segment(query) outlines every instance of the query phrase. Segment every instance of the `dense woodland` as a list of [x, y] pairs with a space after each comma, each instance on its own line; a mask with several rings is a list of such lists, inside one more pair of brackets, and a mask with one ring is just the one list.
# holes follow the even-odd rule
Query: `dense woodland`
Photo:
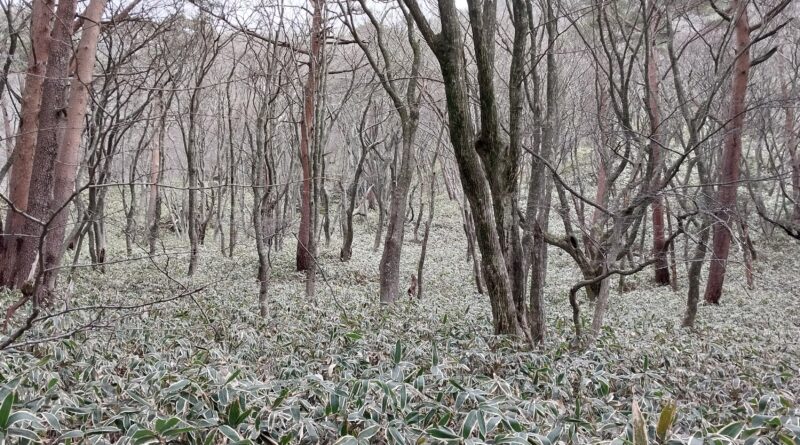
[[0, 0], [0, 134], [0, 444], [294, 443], [383, 444], [727, 443], [800, 445], [800, 262], [800, 5], [790, 0], [307, 0]]

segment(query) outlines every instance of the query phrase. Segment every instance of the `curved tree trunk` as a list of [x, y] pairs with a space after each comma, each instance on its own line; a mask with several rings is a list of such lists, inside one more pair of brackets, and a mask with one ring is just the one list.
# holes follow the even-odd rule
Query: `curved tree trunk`
[[[442, 32], [434, 34], [425, 15], [416, 0], [403, 0], [437, 59], [444, 79], [450, 137], [459, 171], [463, 190], [471, 209], [481, 256], [483, 273], [490, 299], [495, 333], [527, 337], [526, 318], [518, 313], [514, 292], [518, 268], [510, 267], [511, 261], [505, 257], [508, 252], [516, 252], [515, 246], [519, 237], [508, 236], [515, 209], [506, 207], [516, 200], [515, 192], [518, 155], [515, 144], [507, 144], [502, 141], [498, 109], [494, 88], [494, 48], [496, 25], [496, 3], [491, 0], [480, 5], [476, 0], [468, 0], [471, 35], [477, 68], [480, 116], [480, 134], [476, 135], [473, 123], [464, 54], [461, 17], [453, 0], [438, 0], [438, 9]], [[515, 113], [519, 104], [511, 100], [512, 123], [522, 113]], [[516, 37], [514, 53], [520, 52]], [[512, 78], [510, 84], [515, 88], [519, 86]]]
[[342, 228], [343, 244], [340, 253], [340, 260], [343, 262], [349, 261], [352, 255], [352, 244], [354, 235], [353, 224], [353, 214], [355, 209], [357, 189], [364, 168], [364, 164], [368, 151], [363, 151], [359, 159], [354, 173], [353, 182], [349, 185], [346, 193], [347, 203], [345, 214], [342, 218]]

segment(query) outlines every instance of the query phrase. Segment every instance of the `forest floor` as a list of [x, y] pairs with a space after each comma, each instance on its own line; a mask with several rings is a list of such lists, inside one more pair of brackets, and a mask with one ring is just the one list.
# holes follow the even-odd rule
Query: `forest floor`
[[[376, 217], [358, 223], [352, 261], [338, 262], [339, 239], [321, 247], [320, 260], [326, 278], [318, 281], [316, 299], [305, 298], [303, 276], [294, 271], [294, 238], [288, 234], [284, 250], [273, 253], [269, 319], [258, 317], [255, 249], [243, 233], [234, 258], [223, 257], [211, 235], [201, 254], [199, 271], [191, 281], [186, 278], [185, 244], [175, 238], [167, 242], [160, 257], [126, 262], [124, 245], [119, 229], [113, 229], [106, 273], [82, 267], [75, 276], [70, 307], [94, 306], [39, 322], [21, 342], [32, 342], [93, 324], [95, 328], [66, 338], [0, 352], [0, 401], [10, 404], [11, 418], [4, 419], [5, 404], [0, 403], [0, 434], [14, 444], [39, 438], [46, 443], [170, 443], [277, 443], [539, 443], [625, 443], [633, 440], [633, 404], [643, 412], [650, 441], [685, 443], [778, 443], [800, 445], [800, 278], [796, 273], [798, 245], [789, 242], [757, 245], [756, 290], [746, 290], [741, 265], [731, 265], [721, 306], [700, 306], [695, 330], [679, 328], [685, 305], [686, 282], [679, 279], [679, 291], [652, 286], [650, 269], [627, 280], [635, 289], [622, 294], [614, 287], [604, 330], [591, 349], [571, 351], [572, 326], [566, 292], [580, 277], [568, 256], [551, 248], [546, 297], [548, 334], [545, 346], [535, 351], [493, 335], [487, 297], [476, 294], [457, 207], [441, 199], [431, 233], [421, 301], [404, 298], [388, 308], [377, 304], [379, 252], [372, 251]], [[406, 280], [415, 270], [420, 248], [408, 227], [401, 274]], [[658, 427], [659, 417], [672, 400], [677, 404], [673, 421]], [[15, 296], [0, 292], [0, 305], [7, 307]], [[20, 310], [13, 322], [17, 327], [28, 315]], [[171, 300], [155, 305], [145, 305], [155, 300]], [[141, 248], [133, 256], [147, 257]]]

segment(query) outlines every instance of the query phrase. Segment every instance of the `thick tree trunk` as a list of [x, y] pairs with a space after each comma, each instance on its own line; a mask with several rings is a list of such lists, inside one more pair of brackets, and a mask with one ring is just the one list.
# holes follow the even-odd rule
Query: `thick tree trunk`
[[655, 282], [662, 287], [670, 284], [670, 280], [669, 265], [667, 259], [667, 251], [665, 248], [665, 228], [664, 215], [663, 198], [659, 195], [654, 201], [652, 206], [653, 230], [653, 253], [656, 259], [655, 268]]
[[[654, 178], [653, 184], [660, 182], [663, 161], [662, 148], [663, 133], [658, 96], [660, 91], [658, 67], [655, 50], [655, 41], [658, 19], [658, 14], [652, 14], [649, 18], [648, 33], [646, 71], [646, 86], [647, 110], [650, 124], [649, 161], [650, 176]], [[656, 258], [655, 269], [655, 282], [661, 286], [670, 284], [669, 270], [665, 245], [665, 229], [663, 199], [659, 194], [654, 199], [652, 206], [653, 248], [653, 254]]]
[[733, 70], [731, 86], [731, 99], [721, 163], [720, 184], [717, 194], [717, 209], [715, 213], [716, 220], [713, 226], [713, 239], [712, 254], [704, 297], [705, 301], [714, 304], [719, 304], [722, 290], [732, 236], [731, 231], [734, 220], [742, 151], [741, 140], [745, 114], [745, 103], [750, 65], [750, 47], [751, 43], [746, 1], [735, 0], [732, 8], [736, 15], [735, 32], [735, 49], [737, 54]]
[[491, 182], [509, 178], [496, 177], [498, 167], [488, 172], [484, 166], [500, 167], [492, 161], [517, 163], [517, 159], [496, 159], [505, 152], [499, 139], [499, 124], [493, 89], [493, 53], [495, 18], [494, 2], [489, 3], [482, 14], [479, 6], [472, 1], [469, 5], [478, 70], [481, 108], [481, 137], [477, 139], [473, 128], [462, 43], [461, 25], [455, 3], [450, 0], [441, 0], [438, 5], [443, 29], [434, 48], [444, 78], [448, 112], [450, 136], [459, 170], [463, 190], [471, 209], [477, 241], [481, 254], [481, 266], [491, 305], [495, 333], [523, 337], [527, 335], [517, 316], [517, 308], [513, 293], [513, 285], [506, 262], [500, 231], [505, 229], [503, 222], [497, 219], [503, 214], [501, 205], [508, 200], [503, 195], [506, 190], [498, 184], [493, 188]]
[[[28, 65], [21, 105], [21, 114], [19, 132], [13, 154], [13, 162], [9, 183], [10, 187], [9, 196], [10, 200], [19, 211], [27, 211], [34, 155], [37, 142], [40, 108], [47, 64], [51, 48], [50, 43], [50, 32], [54, 4], [54, 0], [34, 0], [32, 4], [31, 27], [31, 49], [28, 60]], [[3, 263], [0, 267], [0, 285], [13, 286], [16, 269], [17, 256], [22, 246], [23, 238], [17, 235], [23, 234], [26, 221], [25, 217], [9, 208], [3, 236], [0, 236], [0, 255], [3, 259]]]
[[[68, 205], [74, 192], [80, 152], [80, 142], [84, 127], [89, 94], [88, 88], [92, 83], [96, 52], [100, 29], [100, 21], [107, 0], [91, 0], [83, 15], [86, 21], [83, 26], [83, 32], [76, 51], [75, 60], [76, 69], [75, 76], [71, 83], [66, 125], [55, 165], [54, 192], [51, 208], [54, 214], [50, 232], [47, 237], [45, 261], [45, 282], [49, 291], [54, 288], [57, 269], [63, 255], [64, 237], [68, 214]], [[135, 203], [135, 197], [132, 196], [132, 210]]]
[[[457, 99], [448, 100], [448, 105], [459, 102], [450, 113], [450, 127], [451, 139], [456, 150], [456, 154], [465, 195], [472, 210], [471, 215], [475, 230], [477, 245], [481, 253], [481, 271], [491, 303], [495, 334], [524, 335], [517, 321], [515, 304], [512, 292], [512, 285], [506, 265], [495, 221], [493, 200], [489, 184], [480, 159], [472, 141], [469, 119], [466, 85], [456, 85], [457, 82], [446, 81], [446, 90]], [[442, 62], [443, 72], [450, 75], [447, 63]], [[454, 57], [452, 61], [459, 60]]]
[[416, 122], [406, 122], [403, 129], [401, 149], [401, 163], [396, 185], [392, 191], [384, 247], [379, 267], [380, 275], [380, 302], [385, 303], [391, 303], [399, 296], [400, 264], [400, 259], [404, 234], [405, 210], [407, 205], [408, 193], [414, 168], [414, 137], [416, 130]]
[[309, 247], [312, 235], [312, 207], [311, 146], [314, 132], [315, 101], [317, 92], [317, 78], [321, 52], [322, 25], [322, 10], [325, 5], [324, 0], [312, 0], [313, 5], [308, 72], [304, 88], [303, 109], [303, 116], [300, 123], [300, 157], [302, 180], [300, 192], [301, 208], [300, 222], [297, 239], [296, 262], [296, 271], [304, 271], [312, 266], [313, 260]]
[[[600, 286], [595, 303], [595, 308], [592, 323], [592, 337], [597, 338], [602, 328], [605, 315], [607, 311], [609, 298], [610, 278], [606, 278], [599, 282]], [[609, 243], [610, 247], [607, 253], [604, 257], [603, 269], [599, 273], [604, 273], [615, 268], [616, 264], [616, 259], [620, 252], [622, 245], [624, 234], [622, 231], [622, 222], [614, 220], [613, 225], [613, 229]]]
[[[547, 246], [543, 232], [547, 230], [550, 210], [551, 189], [548, 185], [545, 161], [549, 162], [552, 153], [558, 143], [558, 122], [559, 118], [558, 87], [558, 69], [555, 56], [555, 46], [558, 35], [557, 22], [551, 1], [547, 1], [544, 6], [547, 19], [546, 28], [548, 42], [546, 60], [546, 116], [543, 123], [541, 141], [538, 154], [541, 158], [534, 156], [531, 165], [531, 174], [528, 193], [526, 236], [530, 243], [529, 247], [530, 273], [531, 277], [529, 301], [530, 307], [529, 311], [531, 336], [534, 343], [542, 343], [546, 332], [544, 294], [544, 289], [547, 270]], [[534, 72], [535, 94], [538, 98], [539, 84], [538, 75]], [[537, 103], [534, 119], [542, 119], [541, 112]]]
[[[69, 63], [71, 55], [72, 20], [75, 15], [77, 0], [61, 0], [58, 6], [51, 36], [50, 56], [47, 63], [46, 77], [42, 90], [42, 101], [39, 116], [38, 135], [33, 162], [33, 174], [31, 179], [27, 213], [38, 221], [26, 220], [23, 232], [25, 236], [18, 252], [14, 281], [19, 288], [32, 276], [41, 276], [39, 266], [48, 263], [47, 258], [41, 258], [46, 252], [48, 230], [53, 228], [48, 224], [52, 215], [53, 187], [55, 172], [55, 164], [59, 149], [59, 140], [65, 129], [67, 104], [67, 90], [69, 74]], [[39, 286], [37, 298], [41, 298], [45, 289]]]

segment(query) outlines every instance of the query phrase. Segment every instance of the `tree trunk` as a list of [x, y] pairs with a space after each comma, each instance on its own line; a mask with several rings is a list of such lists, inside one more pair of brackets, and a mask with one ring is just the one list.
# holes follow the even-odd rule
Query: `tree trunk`
[[694, 255], [692, 256], [687, 273], [688, 282], [687, 303], [686, 311], [682, 323], [682, 327], [693, 327], [696, 317], [699, 300], [701, 274], [707, 251], [707, 244], [710, 237], [710, 223], [705, 217], [701, 225], [700, 236], [695, 247]]
[[[26, 219], [23, 233], [25, 237], [18, 252], [14, 282], [19, 288], [31, 277], [36, 277], [37, 284], [41, 283], [38, 279], [43, 271], [40, 266], [53, 263], [52, 258], [42, 258], [47, 252], [48, 231], [52, 228], [50, 224], [53, 207], [53, 188], [56, 159], [58, 155], [60, 135], [64, 134], [67, 117], [67, 90], [69, 74], [69, 63], [71, 55], [72, 20], [76, 11], [77, 0], [61, 0], [58, 6], [51, 36], [51, 44], [46, 73], [46, 78], [43, 84], [41, 110], [39, 114], [38, 135], [33, 162], [33, 174], [31, 179], [27, 210], [28, 214], [37, 220]], [[42, 298], [44, 289], [40, 284], [37, 289], [37, 298]]]
[[798, 136], [795, 130], [795, 110], [790, 101], [792, 100], [789, 92], [785, 85], [783, 88], [783, 94], [784, 98], [789, 104], [784, 108], [785, 118], [784, 130], [789, 157], [791, 172], [791, 178], [792, 190], [791, 194], [793, 201], [791, 220], [796, 224], [800, 224], [800, 153], [798, 153]]
[[727, 125], [721, 163], [720, 184], [717, 194], [718, 208], [715, 213], [716, 220], [713, 226], [713, 237], [712, 254], [704, 298], [709, 303], [716, 304], [720, 301], [731, 241], [731, 228], [734, 220], [742, 151], [741, 140], [745, 114], [745, 103], [750, 62], [750, 46], [751, 42], [747, 11], [748, 1], [735, 0], [732, 9], [736, 15], [735, 32], [735, 49], [737, 54], [733, 70], [731, 86], [731, 100], [729, 112], [729, 121]]
[[[662, 126], [658, 96], [660, 91], [658, 67], [655, 50], [655, 40], [659, 17], [656, 12], [646, 17], [649, 21], [646, 45], [646, 89], [647, 109], [650, 127], [649, 158], [650, 162], [648, 167], [651, 171], [650, 176], [654, 178], [652, 183], [656, 184], [660, 182], [663, 161], [662, 148]], [[669, 269], [667, 261], [667, 253], [665, 247], [665, 230], [663, 200], [662, 195], [657, 195], [654, 199], [652, 206], [653, 254], [656, 260], [655, 267], [655, 281], [659, 286], [664, 286], [670, 283]]]
[[186, 150], [188, 185], [188, 203], [187, 228], [190, 245], [190, 250], [188, 276], [193, 276], [198, 264], [198, 241], [199, 232], [197, 223], [199, 217], [197, 207], [199, 182], [198, 177], [196, 133], [196, 121], [199, 99], [197, 90], [195, 90], [190, 100], [189, 125], [189, 132]]
[[[491, 305], [495, 333], [523, 337], [527, 335], [517, 316], [517, 308], [513, 293], [513, 285], [504, 254], [504, 244], [501, 233], [507, 227], [501, 219], [506, 213], [503, 207], [511, 199], [503, 181], [509, 179], [516, 181], [516, 176], [510, 178], [497, 175], [504, 162], [516, 163], [517, 159], [507, 153], [507, 149], [500, 140], [498, 116], [493, 88], [494, 60], [495, 2], [488, 2], [483, 10], [473, 1], [469, 1], [470, 21], [473, 27], [472, 35], [478, 67], [481, 113], [481, 135], [476, 138], [471, 115], [460, 16], [453, 0], [440, 0], [438, 4], [442, 29], [435, 41], [429, 36], [428, 41], [438, 59], [445, 85], [450, 136], [465, 196], [471, 208], [478, 246], [481, 252], [481, 265]], [[415, 1], [405, 0], [421, 28], [429, 29], [425, 18]], [[484, 167], [495, 167], [489, 171]]]
[[309, 248], [312, 235], [312, 195], [311, 160], [311, 146], [314, 130], [315, 102], [317, 91], [317, 82], [319, 59], [321, 54], [322, 22], [322, 10], [325, 5], [324, 0], [312, 0], [313, 7], [310, 42], [310, 49], [307, 79], [304, 87], [303, 110], [303, 116], [300, 123], [300, 157], [302, 177], [302, 182], [300, 191], [301, 211], [296, 254], [296, 271], [305, 271], [312, 265], [313, 259]]
[[342, 218], [342, 228], [343, 244], [340, 253], [340, 260], [343, 262], [349, 261], [352, 255], [352, 244], [354, 235], [353, 228], [353, 215], [355, 207], [358, 184], [363, 171], [364, 163], [367, 157], [368, 149], [363, 150], [356, 166], [352, 182], [348, 187], [346, 194], [342, 196], [347, 199], [347, 206], [345, 214]]
[[662, 287], [670, 284], [670, 280], [669, 265], [667, 259], [667, 251], [665, 248], [665, 227], [664, 216], [663, 197], [659, 195], [654, 200], [652, 207], [653, 229], [653, 253], [656, 259], [655, 268], [655, 282]]
[[252, 186], [253, 202], [252, 219], [256, 242], [256, 248], [258, 256], [258, 269], [257, 278], [259, 285], [258, 303], [260, 316], [265, 318], [269, 316], [268, 292], [270, 272], [269, 253], [269, 246], [268, 241], [274, 232], [274, 227], [272, 219], [272, 209], [264, 207], [271, 190], [271, 170], [267, 164], [266, 146], [268, 138], [264, 133], [266, 129], [265, 123], [267, 107], [266, 101], [262, 105], [257, 120], [256, 127], [257, 137], [256, 137], [254, 158], [252, 164]]
[[[230, 198], [229, 219], [229, 226], [228, 257], [233, 258], [237, 237], [237, 229], [235, 216], [236, 206], [236, 161], [234, 141], [233, 112], [233, 106], [231, 94], [231, 88], [236, 65], [234, 63], [228, 77], [228, 83], [226, 86], [228, 145], [229, 150], [228, 155], [228, 182]], [[221, 202], [219, 207], [223, 207]]]
[[156, 107], [159, 117], [156, 140], [152, 147], [151, 152], [149, 179], [148, 205], [146, 216], [148, 231], [149, 254], [154, 255], [156, 251], [156, 244], [158, 237], [160, 218], [160, 206], [159, 183], [163, 175], [161, 167], [161, 163], [163, 156], [163, 145], [166, 132], [166, 115], [167, 111], [163, 101], [163, 93], [159, 92], [156, 99]]
[[52, 203], [53, 221], [47, 239], [45, 262], [45, 282], [49, 291], [54, 288], [57, 269], [63, 255], [63, 244], [68, 212], [68, 205], [74, 191], [80, 152], [80, 142], [84, 127], [89, 94], [88, 88], [92, 83], [96, 52], [100, 29], [100, 21], [107, 0], [91, 0], [83, 15], [86, 21], [83, 26], [82, 35], [76, 50], [75, 59], [76, 70], [75, 77], [71, 83], [66, 126], [62, 138], [55, 169], [54, 195]]
[[[605, 278], [600, 283], [600, 288], [595, 303], [595, 308], [592, 323], [592, 337], [597, 338], [602, 328], [604, 319], [608, 306], [610, 282], [610, 278]], [[622, 245], [624, 235], [621, 222], [614, 220], [611, 238], [609, 241], [610, 248], [604, 258], [603, 266], [600, 272], [602, 274], [614, 268], [616, 264], [616, 259], [620, 252]]]
[[[10, 187], [9, 196], [10, 200], [17, 209], [23, 212], [27, 210], [35, 150], [37, 143], [40, 107], [42, 100], [42, 93], [50, 50], [50, 32], [54, 4], [54, 0], [34, 0], [32, 4], [31, 27], [31, 50], [29, 54], [24, 90], [22, 97], [19, 133], [13, 155], [13, 163], [9, 183]], [[3, 263], [0, 267], [0, 285], [11, 286], [15, 285], [16, 261], [24, 239], [18, 235], [23, 233], [26, 222], [25, 217], [9, 208], [4, 229], [4, 236], [0, 236], [0, 255], [3, 259]]]
[[472, 262], [474, 280], [475, 280], [476, 289], [478, 294], [485, 294], [485, 284], [481, 267], [481, 261], [477, 253], [476, 245], [477, 243], [473, 219], [467, 206], [465, 206], [462, 212], [464, 230], [467, 240], [467, 251], [466, 260]]
[[745, 268], [746, 284], [748, 289], [753, 290], [755, 287], [753, 269], [753, 263], [757, 257], [749, 233], [749, 225], [747, 219], [747, 212], [745, 208], [744, 214], [741, 220], [740, 225], [742, 241], [743, 259]]
[[[558, 75], [555, 54], [555, 46], [558, 35], [557, 22], [551, 0], [545, 3], [547, 41], [546, 69], [546, 117], [541, 128], [541, 139], [538, 149], [538, 157], [534, 156], [531, 162], [531, 174], [528, 193], [526, 215], [526, 236], [529, 241], [528, 251], [531, 277], [529, 301], [530, 307], [529, 311], [531, 336], [534, 343], [542, 343], [546, 332], [544, 294], [544, 289], [547, 270], [547, 246], [543, 234], [548, 228], [551, 192], [548, 182], [545, 162], [549, 162], [552, 153], [558, 142], [559, 105], [558, 100]], [[532, 73], [535, 99], [538, 103], [539, 89], [539, 78], [537, 73]], [[542, 121], [541, 110], [537, 102], [534, 106], [534, 119]]]
[[375, 236], [373, 246], [373, 252], [377, 252], [378, 248], [380, 247], [383, 230], [384, 221], [385, 215], [384, 198], [383, 191], [383, 185], [374, 189], [376, 193], [375, 195], [377, 203], [377, 224]]
[[407, 205], [408, 193], [414, 168], [413, 163], [414, 137], [416, 130], [416, 122], [406, 122], [403, 129], [401, 163], [396, 185], [392, 191], [389, 209], [388, 222], [383, 251], [379, 266], [380, 276], [380, 302], [385, 303], [391, 303], [397, 298], [399, 290], [400, 259], [404, 234], [405, 210]]
[[[428, 242], [434, 214], [435, 192], [436, 175], [434, 170], [431, 176], [430, 186], [429, 207], [428, 219], [425, 225], [424, 230], [417, 270], [417, 298], [421, 300], [423, 296], [424, 288], [424, 283], [423, 274]], [[438, 152], [434, 156], [432, 166], [435, 167], [435, 163]]]

